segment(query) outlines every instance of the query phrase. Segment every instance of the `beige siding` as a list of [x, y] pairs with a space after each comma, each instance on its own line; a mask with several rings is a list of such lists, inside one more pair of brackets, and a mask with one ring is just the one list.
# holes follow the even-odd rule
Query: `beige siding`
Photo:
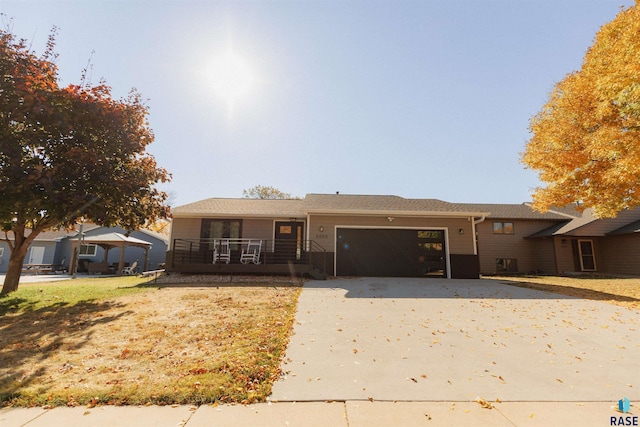
[[557, 273], [561, 274], [575, 271], [573, 252], [571, 240], [570, 238], [560, 237], [555, 237], [554, 240], [556, 255]]
[[242, 223], [242, 237], [246, 238], [268, 240], [274, 239], [274, 221], [271, 219], [245, 219]]
[[[481, 274], [494, 274], [496, 270], [496, 259], [502, 258], [517, 259], [518, 272], [526, 272], [539, 270], [544, 272], [553, 267], [553, 245], [551, 241], [539, 241], [535, 239], [524, 238], [551, 226], [556, 222], [533, 220], [488, 219], [477, 225], [478, 239], [478, 251]], [[514, 224], [514, 234], [494, 234], [493, 229], [493, 222], [510, 222]]]
[[533, 240], [535, 258], [534, 259], [534, 267], [532, 270], [545, 274], [557, 274], [555, 256], [554, 242], [553, 238], [546, 238], [542, 239], [537, 239]]
[[[448, 230], [449, 246], [449, 252], [453, 254], [474, 254], [472, 224], [470, 220], [465, 218], [410, 218], [396, 217], [390, 223], [386, 216], [339, 216], [311, 215], [310, 222], [309, 238], [317, 242], [330, 252], [335, 251], [335, 228], [342, 226], [350, 226], [384, 228], [419, 228], [423, 229], [436, 228], [444, 228]], [[461, 228], [462, 233], [458, 232]]]
[[637, 233], [632, 234], [615, 236], [609, 236], [601, 242], [600, 260], [596, 259], [596, 262], [602, 261], [598, 266], [598, 270], [602, 272], [629, 275], [640, 275], [640, 235]]
[[[242, 238], [249, 238], [267, 240], [272, 240], [274, 237], [274, 219], [262, 219], [251, 218], [242, 220]], [[199, 239], [201, 235], [201, 230], [202, 218], [174, 218], [172, 224], [171, 242], [174, 239]], [[288, 221], [288, 218], [281, 221]]]
[[171, 238], [169, 250], [173, 250], [173, 245], [174, 239], [199, 239], [201, 234], [201, 218], [174, 218], [172, 221]]

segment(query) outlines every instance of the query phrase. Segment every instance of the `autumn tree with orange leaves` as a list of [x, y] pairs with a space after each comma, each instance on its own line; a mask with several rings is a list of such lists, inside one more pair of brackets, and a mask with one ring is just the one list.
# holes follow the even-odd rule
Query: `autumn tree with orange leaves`
[[168, 217], [167, 195], [155, 188], [155, 183], [168, 181], [171, 177], [165, 169], [158, 167], [153, 157], [144, 150], [155, 139], [147, 120], [148, 110], [138, 93], [133, 91], [124, 99], [112, 99], [110, 87], [103, 83], [93, 86], [83, 81], [81, 85], [59, 86], [55, 55], [55, 32], [50, 36], [45, 53], [39, 57], [28, 47], [26, 41], [18, 39], [8, 31], [0, 30], [0, 224], [3, 230], [3, 240], [8, 244], [11, 252], [2, 294], [17, 290], [22, 268], [29, 246], [40, 233], [46, 230], [73, 226], [81, 218], [107, 227], [117, 225], [129, 230], [138, 229], [150, 220]]
[[596, 35], [593, 45], [586, 53], [581, 69], [568, 75], [555, 86], [548, 101], [537, 115], [531, 119], [530, 130], [533, 135], [527, 144], [521, 159], [526, 166], [539, 172], [539, 177], [547, 186], [535, 189], [533, 207], [546, 212], [552, 204], [562, 206], [572, 204], [593, 209], [598, 217], [615, 217], [618, 212], [640, 205], [640, 6], [637, 1], [634, 6], [621, 11], [613, 21], [603, 26]]

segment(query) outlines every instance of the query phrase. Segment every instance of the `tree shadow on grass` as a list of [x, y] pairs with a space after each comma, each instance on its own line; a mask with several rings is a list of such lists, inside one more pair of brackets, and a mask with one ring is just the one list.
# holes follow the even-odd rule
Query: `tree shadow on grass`
[[[59, 351], [73, 352], [87, 345], [92, 339], [94, 332], [94, 326], [113, 322], [132, 313], [131, 311], [122, 311], [115, 315], [104, 315], [109, 310], [124, 306], [123, 304], [106, 301], [97, 302], [85, 301], [73, 304], [61, 302], [37, 309], [33, 309], [34, 303], [16, 297], [0, 300], [0, 405], [21, 394], [23, 390], [33, 385], [41, 385], [40, 392], [45, 392], [48, 388], [45, 384], [49, 374], [47, 363], [48, 359]], [[65, 367], [56, 367], [57, 370]]]
[[515, 281], [501, 281], [500, 283], [519, 287], [564, 295], [578, 298], [602, 301], [613, 301], [621, 303], [627, 303], [633, 305], [640, 305], [640, 299], [632, 297], [595, 290], [576, 287], [565, 285], [547, 284], [519, 281], [513, 280]]

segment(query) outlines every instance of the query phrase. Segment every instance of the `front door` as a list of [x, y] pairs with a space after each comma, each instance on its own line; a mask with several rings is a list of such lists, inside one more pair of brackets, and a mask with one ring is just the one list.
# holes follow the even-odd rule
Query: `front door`
[[283, 263], [291, 261], [300, 261], [302, 257], [304, 238], [303, 222], [294, 221], [277, 221], [275, 224], [275, 243], [274, 247], [275, 257], [278, 263]]

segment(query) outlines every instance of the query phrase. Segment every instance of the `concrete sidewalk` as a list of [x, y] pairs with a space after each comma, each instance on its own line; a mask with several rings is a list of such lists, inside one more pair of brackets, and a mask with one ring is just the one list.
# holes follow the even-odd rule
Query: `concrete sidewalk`
[[[487, 409], [475, 402], [391, 402], [348, 401], [331, 403], [321, 402], [288, 402], [255, 404], [246, 406], [236, 405], [188, 407], [184, 406], [115, 407], [111, 406], [88, 408], [83, 407], [46, 409], [36, 408], [7, 408], [0, 410], [0, 427], [109, 427], [118, 426], [189, 427], [262, 426], [266, 427], [287, 426], [321, 427], [424, 426], [493, 426], [571, 426], [598, 427], [614, 425], [634, 425], [633, 420], [639, 425], [637, 406], [630, 413], [620, 414], [611, 402], [508, 402], [494, 403], [493, 409]], [[624, 424], [628, 416], [631, 423]], [[615, 424], [610, 421], [615, 416]]]

